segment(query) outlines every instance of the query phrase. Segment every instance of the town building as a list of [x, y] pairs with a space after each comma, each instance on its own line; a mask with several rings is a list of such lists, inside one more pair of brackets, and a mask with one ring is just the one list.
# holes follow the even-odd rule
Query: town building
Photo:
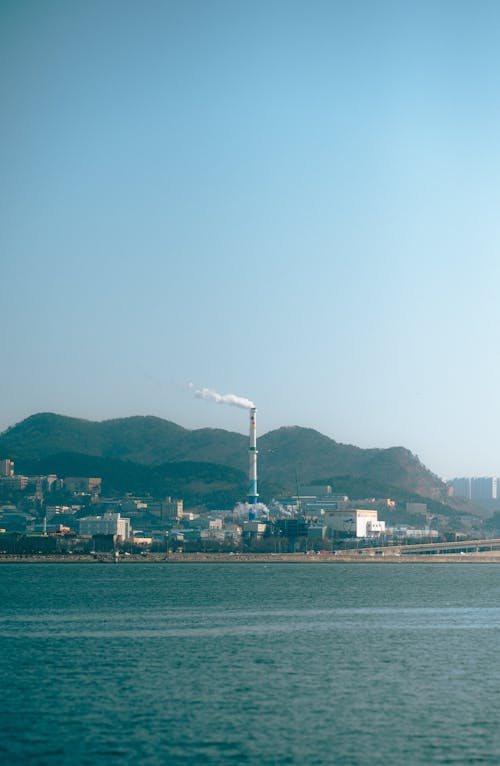
[[21, 475], [11, 475], [7, 476], [0, 476], [0, 489], [5, 492], [18, 491], [22, 491], [26, 489], [29, 483], [29, 477]]
[[448, 485], [453, 491], [453, 496], [461, 497], [465, 498], [470, 499], [471, 495], [471, 483], [469, 477], [459, 477], [451, 480]]
[[498, 496], [498, 478], [489, 476], [491, 477], [463, 477], [455, 478], [448, 483], [448, 486], [452, 488], [454, 496], [463, 497], [473, 501], [482, 500], [495, 500]]
[[101, 516], [86, 517], [79, 520], [79, 534], [87, 536], [102, 535], [113, 535], [122, 540], [128, 539], [132, 533], [130, 518], [121, 517], [121, 513], [115, 513], [109, 512]]
[[14, 462], [9, 459], [2, 459], [0, 462], [0, 477], [7, 477], [14, 476]]
[[188, 523], [190, 528], [203, 529], [214, 531], [223, 529], [223, 519], [215, 517], [211, 515], [202, 515], [198, 516]]
[[147, 509], [150, 514], [162, 520], [180, 520], [183, 516], [183, 500], [177, 500], [167, 497], [164, 501], [153, 503], [148, 503]]
[[484, 500], [497, 499], [497, 487], [498, 481], [496, 477], [471, 477], [471, 500]]
[[275, 529], [280, 536], [289, 538], [306, 537], [308, 528], [306, 521], [303, 517], [296, 517], [294, 518], [289, 518], [277, 519], [275, 523]]
[[261, 539], [265, 534], [267, 530], [268, 526], [266, 523], [255, 520], [249, 520], [244, 522], [243, 523], [242, 528], [243, 536], [250, 538]]
[[307, 529], [307, 538], [310, 540], [324, 540], [327, 535], [327, 526], [323, 525], [315, 524], [310, 524]]
[[385, 522], [378, 520], [378, 510], [369, 509], [353, 509], [351, 510], [332, 510], [325, 513], [323, 518], [330, 532], [334, 536], [341, 536], [362, 538], [367, 537], [377, 537], [385, 532]]
[[64, 480], [64, 484], [67, 490], [74, 493], [88, 493], [97, 495], [100, 494], [101, 490], [102, 479], [95, 477], [66, 477]]
[[339, 501], [334, 500], [328, 499], [319, 499], [309, 500], [303, 503], [302, 510], [310, 516], [317, 516], [329, 511], [335, 511], [339, 509]]

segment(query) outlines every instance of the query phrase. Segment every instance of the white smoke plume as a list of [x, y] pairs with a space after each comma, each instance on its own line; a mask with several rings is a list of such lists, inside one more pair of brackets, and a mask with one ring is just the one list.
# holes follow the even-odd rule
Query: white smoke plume
[[[195, 389], [195, 396], [202, 399], [214, 401], [221, 404], [226, 404], [246, 409], [250, 409], [255, 408], [255, 404], [249, 399], [232, 394], [221, 394], [209, 388]], [[195, 388], [191, 383], [189, 388]]]
[[238, 502], [234, 508], [232, 514], [234, 521], [248, 520], [250, 513], [256, 518], [269, 518], [269, 510], [265, 504], [261, 503], [251, 504], [247, 502]]

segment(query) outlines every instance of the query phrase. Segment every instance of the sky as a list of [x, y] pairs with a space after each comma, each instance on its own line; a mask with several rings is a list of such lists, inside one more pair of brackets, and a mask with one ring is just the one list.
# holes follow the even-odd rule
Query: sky
[[246, 432], [249, 418], [243, 410], [194, 397], [192, 386], [245, 397], [257, 403], [259, 433], [290, 424], [314, 428], [340, 442], [366, 447], [405, 446], [441, 477], [500, 474], [500, 446], [496, 435], [500, 414], [500, 152], [500, 5], [496, 2], [372, 0], [230, 0], [0, 0], [0, 316], [1, 320], [0, 431], [36, 412], [52, 412], [94, 420], [152, 414], [190, 428], [217, 427]]

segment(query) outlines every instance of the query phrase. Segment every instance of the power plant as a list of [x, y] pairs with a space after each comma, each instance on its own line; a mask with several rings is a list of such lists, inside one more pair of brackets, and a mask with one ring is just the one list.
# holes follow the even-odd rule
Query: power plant
[[250, 429], [249, 436], [250, 440], [249, 445], [249, 478], [248, 501], [249, 505], [256, 505], [258, 501], [257, 480], [257, 458], [256, 435], [256, 408], [252, 407], [250, 410]]
[[[250, 411], [249, 452], [249, 475], [248, 504], [255, 507], [258, 503], [257, 477], [256, 410], [255, 404], [249, 399], [232, 394], [221, 394], [209, 388], [195, 389], [195, 396], [202, 399], [214, 401], [220, 404], [226, 404], [246, 409]], [[191, 389], [195, 387], [190, 384]], [[256, 512], [252, 510], [252, 515]]]

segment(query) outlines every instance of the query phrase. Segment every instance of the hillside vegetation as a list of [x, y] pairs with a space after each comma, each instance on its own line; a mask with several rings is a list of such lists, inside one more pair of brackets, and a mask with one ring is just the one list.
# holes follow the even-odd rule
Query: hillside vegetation
[[[172, 422], [151, 416], [138, 416], [95, 422], [48, 413], [40, 413], [27, 418], [0, 435], [0, 457], [10, 457], [16, 461], [16, 471], [101, 476], [112, 491], [141, 491], [170, 488], [169, 494], [187, 493], [198, 498], [220, 490], [222, 497], [245, 497], [248, 439], [243, 435], [219, 429], [186, 429]], [[343, 492], [348, 485], [353, 497], [357, 487], [364, 489], [358, 496], [376, 495], [398, 497], [421, 496], [427, 498], [444, 499], [444, 484], [406, 448], [367, 449], [341, 444], [312, 429], [293, 426], [272, 431], [258, 438], [260, 491], [269, 500], [269, 493], [293, 492], [309, 483], [326, 482], [333, 484], [335, 491]]]

